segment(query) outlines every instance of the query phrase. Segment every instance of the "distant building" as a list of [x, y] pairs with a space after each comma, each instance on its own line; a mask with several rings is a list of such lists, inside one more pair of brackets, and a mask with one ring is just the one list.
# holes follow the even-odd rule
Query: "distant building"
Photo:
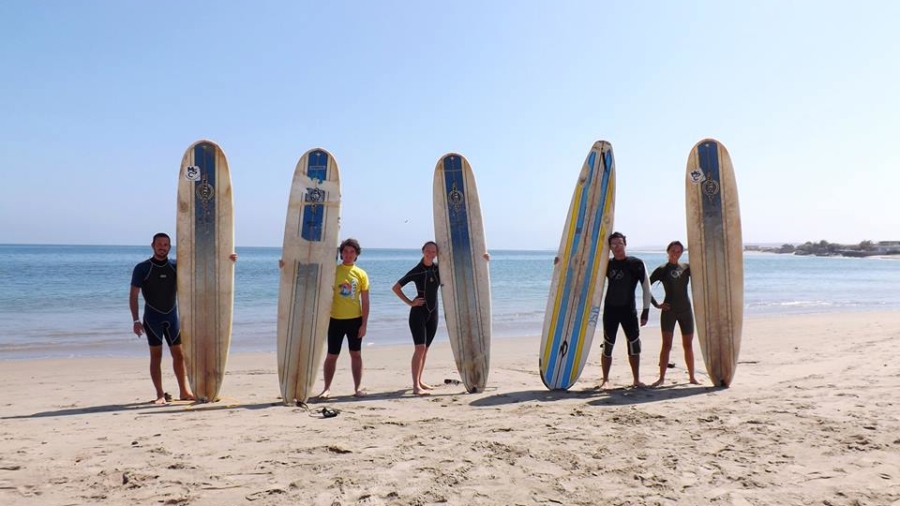
[[875, 246], [875, 250], [879, 253], [883, 254], [900, 253], [900, 241], [879, 241]]

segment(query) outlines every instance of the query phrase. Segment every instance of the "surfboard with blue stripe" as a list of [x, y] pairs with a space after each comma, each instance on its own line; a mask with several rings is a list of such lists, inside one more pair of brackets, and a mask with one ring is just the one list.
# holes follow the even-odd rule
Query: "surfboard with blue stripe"
[[710, 380], [714, 386], [730, 386], [735, 373], [740, 349], [743, 317], [743, 249], [740, 213], [736, 181], [730, 156], [723, 144], [714, 139], [704, 139], [696, 144], [689, 155], [686, 171], [686, 210], [691, 286], [696, 325], [695, 329]]
[[444, 316], [453, 353], [462, 382], [470, 393], [484, 391], [488, 378], [490, 361], [491, 317], [490, 279], [482, 215], [474, 174], [469, 163], [462, 155], [451, 153], [440, 158], [435, 169], [433, 185], [435, 235], [442, 281], [441, 296], [444, 309]]
[[606, 240], [613, 228], [615, 200], [615, 165], [612, 147], [607, 141], [596, 141], [584, 161], [573, 193], [551, 279], [551, 287], [546, 306], [539, 359], [539, 366], [542, 380], [549, 389], [569, 389], [578, 379], [586, 363], [599, 319], [609, 252]]
[[178, 201], [176, 235], [178, 300], [183, 348], [185, 356], [187, 376], [194, 394], [199, 400], [212, 401], [217, 399], [223, 382], [231, 340], [234, 284], [234, 264], [229, 257], [234, 251], [233, 202], [229, 167], [222, 149], [212, 141], [202, 140], [190, 145], [182, 159], [178, 187]]
[[305, 403], [310, 397], [324, 357], [327, 331], [330, 316], [336, 265], [336, 253], [339, 237], [341, 201], [339, 168], [335, 159], [327, 150], [317, 148], [307, 151], [298, 161], [294, 173], [288, 205], [282, 254], [277, 327], [277, 355], [279, 380], [283, 402], [289, 405], [296, 402]]

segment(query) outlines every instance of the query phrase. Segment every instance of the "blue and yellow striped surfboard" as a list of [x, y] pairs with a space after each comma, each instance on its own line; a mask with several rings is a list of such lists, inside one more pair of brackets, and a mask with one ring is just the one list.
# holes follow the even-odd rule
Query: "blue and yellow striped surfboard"
[[724, 145], [713, 139], [704, 139], [696, 144], [690, 152], [686, 169], [686, 218], [692, 295], [696, 323], [695, 328], [709, 377], [714, 386], [728, 387], [733, 380], [740, 350], [743, 318], [743, 252], [741, 219], [736, 181], [730, 156]]
[[234, 251], [234, 225], [232, 192], [229, 168], [223, 150], [212, 141], [202, 140], [191, 145], [183, 155], [178, 186], [176, 235], [178, 304], [181, 321], [182, 346], [184, 351], [188, 379], [194, 394], [200, 401], [216, 401], [223, 382], [231, 340], [234, 290], [234, 263], [229, 257]]
[[339, 169], [335, 159], [328, 151], [318, 148], [307, 151], [299, 160], [294, 171], [285, 224], [279, 294], [277, 329], [277, 354], [279, 379], [283, 402], [288, 405], [298, 402], [305, 403], [310, 396], [323, 361], [331, 309], [340, 223], [341, 201], [341, 185]]
[[490, 279], [481, 208], [473, 171], [467, 160], [459, 154], [451, 153], [442, 157], [435, 168], [433, 186], [435, 240], [439, 247], [438, 258], [442, 284], [441, 295], [450, 343], [461, 379], [467, 390], [472, 393], [483, 391], [486, 385], [490, 366], [491, 310]]
[[551, 285], [545, 313], [539, 361], [541, 377], [548, 389], [569, 389], [579, 378], [587, 359], [601, 311], [600, 304], [602, 299], [609, 252], [606, 242], [613, 226], [615, 197], [615, 165], [612, 147], [608, 141], [596, 141], [592, 147], [582, 167], [572, 198], [551, 280]]

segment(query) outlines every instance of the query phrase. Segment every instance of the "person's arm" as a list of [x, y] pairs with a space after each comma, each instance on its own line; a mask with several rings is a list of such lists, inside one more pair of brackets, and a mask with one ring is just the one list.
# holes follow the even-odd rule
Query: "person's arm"
[[362, 320], [362, 324], [359, 331], [359, 338], [361, 339], [366, 335], [367, 322], [369, 314], [369, 291], [365, 290], [360, 293], [361, 299]]
[[[650, 276], [649, 281], [651, 288], [654, 283], [662, 281], [661, 276], [661, 269], [657, 268]], [[652, 294], [651, 290], [651, 303], [656, 309], [661, 309], [661, 306]]]
[[409, 299], [403, 291], [401, 286], [399, 282], [392, 286], [392, 290], [395, 294], [409, 306], [420, 306], [424, 304], [424, 299], [418, 297], [413, 300]]
[[133, 331], [137, 336], [141, 336], [143, 332], [143, 327], [139, 315], [138, 293], [140, 292], [140, 288], [134, 286], [130, 286], [129, 301], [129, 305], [133, 320]]
[[641, 283], [643, 296], [643, 308], [641, 314], [641, 326], [646, 325], [649, 319], [649, 309], [652, 298], [652, 294], [650, 288], [650, 283], [647, 274], [646, 266], [644, 266], [643, 273], [643, 278]]

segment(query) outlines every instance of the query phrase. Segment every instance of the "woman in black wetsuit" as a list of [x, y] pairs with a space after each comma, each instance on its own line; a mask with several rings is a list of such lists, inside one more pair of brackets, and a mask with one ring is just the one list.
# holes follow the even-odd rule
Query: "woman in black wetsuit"
[[[423, 256], [420, 262], [396, 283], [392, 288], [393, 292], [410, 307], [409, 324], [415, 348], [411, 361], [411, 371], [413, 383], [413, 393], [417, 395], [427, 395], [433, 387], [425, 383], [421, 379], [428, 350], [435, 336], [438, 325], [438, 290], [441, 284], [438, 266], [435, 260], [438, 252], [437, 243], [428, 240], [422, 248]], [[411, 299], [403, 293], [402, 288], [411, 281], [416, 284], [416, 297]]]

